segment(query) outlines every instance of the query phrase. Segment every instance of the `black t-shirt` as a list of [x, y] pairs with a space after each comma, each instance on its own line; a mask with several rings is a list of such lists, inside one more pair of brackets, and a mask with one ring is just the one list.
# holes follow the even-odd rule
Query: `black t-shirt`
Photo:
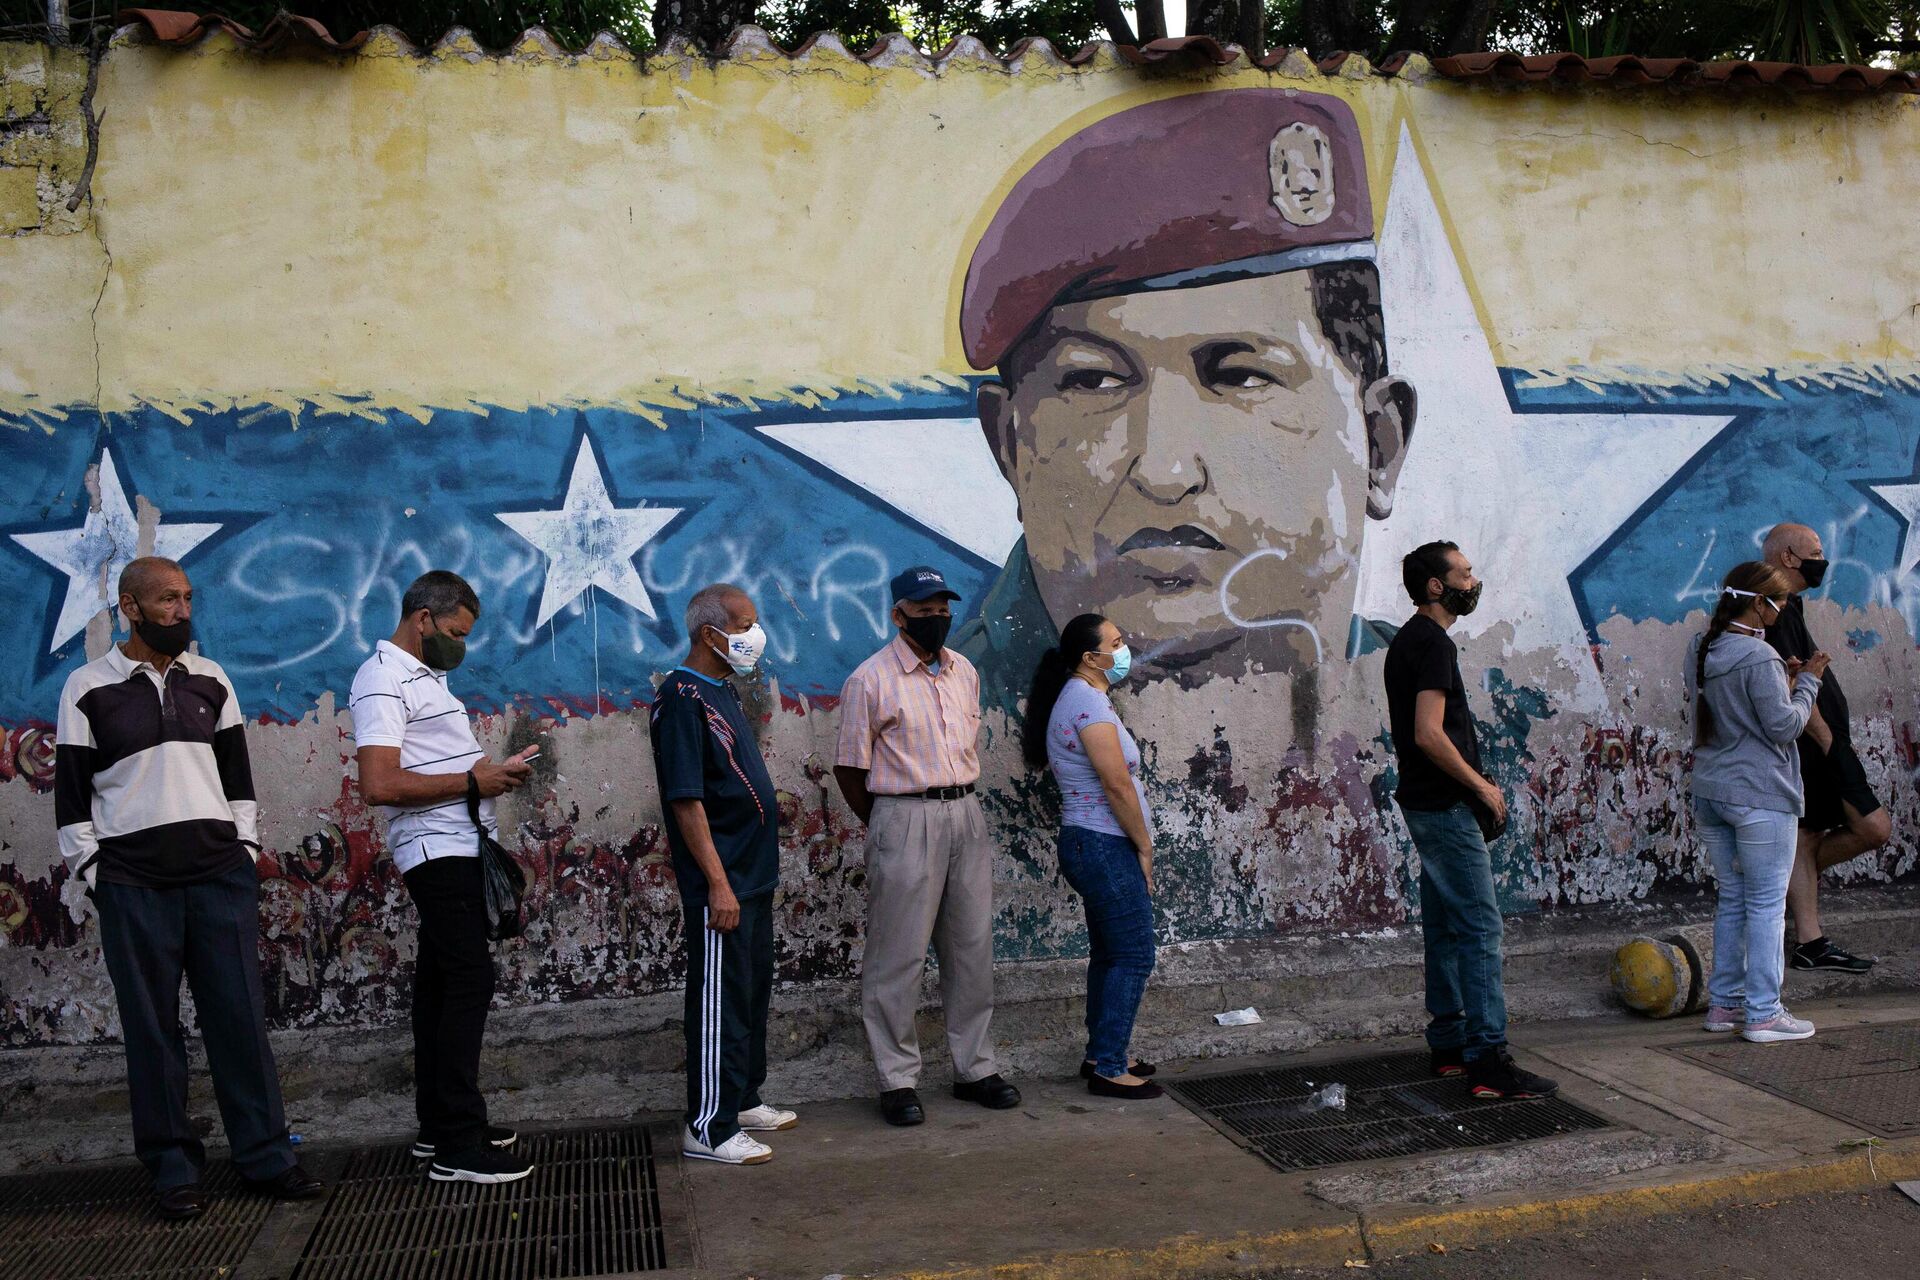
[[672, 800], [701, 799], [715, 848], [737, 899], [773, 892], [778, 883], [777, 794], [733, 686], [725, 681], [711, 680], [683, 668], [670, 672], [657, 690], [650, 717], [650, 735], [673, 865], [682, 897], [694, 903], [704, 902], [709, 894], [706, 877], [694, 860], [670, 808]]
[[1397, 633], [1388, 648], [1385, 669], [1391, 735], [1399, 766], [1399, 781], [1395, 796], [1402, 809], [1439, 812], [1469, 799], [1469, 791], [1439, 767], [1416, 743], [1416, 705], [1419, 692], [1438, 689], [1445, 693], [1443, 730], [1469, 766], [1480, 769], [1478, 744], [1457, 659], [1457, 648], [1444, 629], [1425, 614], [1416, 614]]
[[[1792, 595], [1774, 624], [1766, 629], [1766, 641], [1785, 659], [1808, 659], [1817, 649], [1805, 622], [1803, 597]], [[1822, 680], [1815, 704], [1836, 743], [1850, 743], [1849, 707], [1836, 674], [1830, 669]]]

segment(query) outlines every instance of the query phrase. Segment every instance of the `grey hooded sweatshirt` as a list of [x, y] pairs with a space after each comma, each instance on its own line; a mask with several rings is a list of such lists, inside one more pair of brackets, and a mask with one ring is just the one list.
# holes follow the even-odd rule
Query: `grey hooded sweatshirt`
[[1805, 810], [1798, 751], [1795, 744], [1809, 720], [1820, 681], [1803, 671], [1789, 690], [1784, 659], [1760, 638], [1729, 631], [1717, 638], [1707, 654], [1704, 696], [1694, 689], [1698, 640], [1690, 652], [1685, 673], [1688, 687], [1711, 709], [1715, 732], [1707, 744], [1693, 749], [1692, 794], [1701, 799], [1801, 815]]

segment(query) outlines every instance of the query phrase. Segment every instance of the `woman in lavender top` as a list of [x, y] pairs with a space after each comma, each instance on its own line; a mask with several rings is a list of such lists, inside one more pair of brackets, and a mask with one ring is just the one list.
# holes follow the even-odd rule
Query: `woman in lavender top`
[[1126, 678], [1132, 657], [1119, 628], [1099, 614], [1081, 614], [1066, 625], [1057, 646], [1042, 656], [1031, 686], [1024, 727], [1024, 751], [1030, 767], [1050, 766], [1060, 788], [1063, 809], [1058, 851], [1062, 873], [1084, 902], [1090, 942], [1087, 1002], [1088, 1048], [1081, 1072], [1093, 1094], [1137, 1099], [1161, 1096], [1162, 1089], [1147, 1078], [1155, 1069], [1127, 1054], [1135, 1017], [1155, 956], [1151, 894], [1153, 845], [1148, 804], [1139, 778], [1140, 756], [1133, 738], [1114, 712], [1109, 691]]

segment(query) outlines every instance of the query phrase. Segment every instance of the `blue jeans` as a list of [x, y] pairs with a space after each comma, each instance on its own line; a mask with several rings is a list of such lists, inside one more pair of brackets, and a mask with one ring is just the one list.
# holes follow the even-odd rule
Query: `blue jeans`
[[1129, 1043], [1138, 1008], [1155, 961], [1152, 905], [1144, 874], [1131, 839], [1068, 824], [1059, 831], [1059, 859], [1062, 872], [1083, 901], [1090, 940], [1086, 1022], [1089, 1037], [1086, 1055], [1099, 1075], [1113, 1079], [1127, 1073]]
[[1494, 890], [1489, 853], [1472, 811], [1463, 803], [1443, 811], [1401, 810], [1421, 860], [1420, 892], [1426, 975], [1427, 1041], [1434, 1051], [1458, 1049], [1469, 1063], [1506, 1043], [1506, 1014], [1502, 969], [1503, 925]]
[[1715, 1007], [1744, 1008], [1749, 1022], [1766, 1021], [1782, 1012], [1780, 996], [1784, 967], [1784, 928], [1786, 893], [1795, 858], [1798, 818], [1792, 813], [1694, 798], [1695, 823], [1710, 856], [1718, 886], [1714, 933], [1714, 958], [1708, 996]]

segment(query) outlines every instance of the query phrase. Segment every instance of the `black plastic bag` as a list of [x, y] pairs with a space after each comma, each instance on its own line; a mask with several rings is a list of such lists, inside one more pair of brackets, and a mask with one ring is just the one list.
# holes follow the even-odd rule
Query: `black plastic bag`
[[521, 911], [521, 900], [526, 887], [525, 873], [504, 847], [491, 837], [480, 820], [478, 783], [470, 771], [467, 777], [467, 808], [478, 834], [478, 851], [488, 938], [497, 941], [521, 936], [524, 926]]

